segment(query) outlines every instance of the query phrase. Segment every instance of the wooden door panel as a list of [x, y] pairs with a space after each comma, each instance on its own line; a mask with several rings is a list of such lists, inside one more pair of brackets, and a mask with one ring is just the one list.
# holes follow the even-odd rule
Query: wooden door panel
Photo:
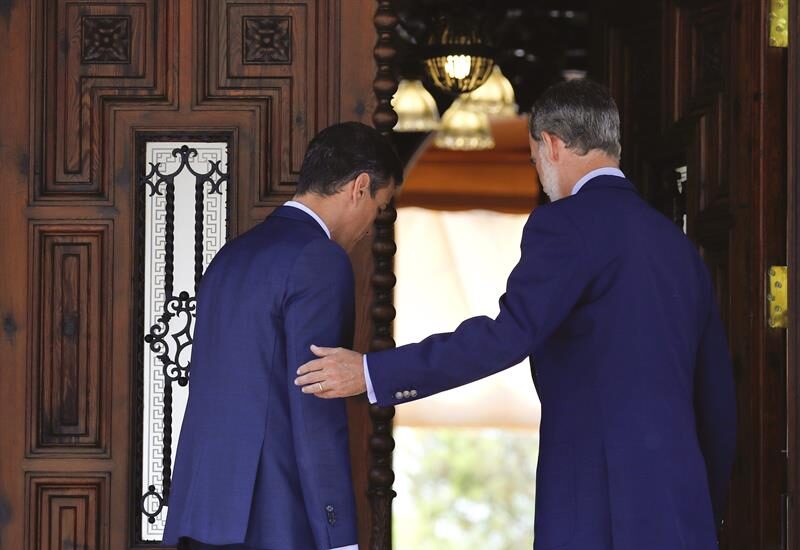
[[[141, 304], [141, 217], [136, 213], [145, 169], [141, 149], [148, 140], [227, 141], [230, 198], [228, 231], [232, 237], [252, 227], [293, 194], [306, 144], [318, 130], [339, 120], [369, 120], [376, 102], [373, 89], [374, 0], [322, 0], [253, 1], [249, 0], [33, 0], [0, 9], [0, 61], [7, 84], [0, 102], [0, 179], [4, 200], [0, 201], [2, 276], [0, 280], [0, 443], [0, 547], [36, 549], [64, 548], [113, 549], [150, 546], [139, 539], [141, 489], [136, 476], [141, 463]], [[349, 405], [361, 545], [366, 548], [372, 523], [366, 492], [371, 425], [364, 400], [353, 400]], [[352, 255], [358, 283], [359, 343], [370, 341], [371, 251], [367, 242]]]
[[30, 237], [33, 280], [38, 283], [33, 289], [31, 306], [32, 368], [29, 372], [28, 391], [28, 456], [54, 455], [71, 456], [89, 455], [110, 456], [110, 426], [108, 422], [110, 409], [110, 374], [105, 367], [111, 363], [111, 347], [109, 291], [112, 280], [111, 246], [113, 242], [113, 223], [109, 220], [95, 220], [90, 224], [44, 221], [31, 222]]
[[49, 0], [36, 0], [31, 4], [33, 24], [31, 90], [30, 96], [33, 124], [32, 165], [35, 183], [31, 186], [31, 203], [38, 204], [73, 202], [113, 204], [114, 185], [101, 176], [103, 146], [113, 108], [139, 103], [146, 99], [152, 102], [167, 100], [167, 78], [171, 65], [167, 62], [169, 21], [174, 18], [174, 2], [150, 0], [111, 2], [56, 2]]
[[282, 195], [292, 194], [307, 143], [319, 129], [326, 127], [338, 116], [338, 68], [341, 36], [338, 29], [340, 2], [336, 0], [268, 3], [256, 1], [206, 1], [200, 3], [198, 11], [198, 27], [205, 30], [200, 36], [198, 54], [203, 61], [197, 73], [198, 105], [234, 109], [239, 103], [257, 105], [265, 120], [261, 143], [268, 146], [270, 163], [263, 166], [266, 177], [261, 178], [253, 204], [261, 206], [275, 205]]
[[28, 525], [26, 530], [27, 540], [26, 547], [41, 550], [61, 550], [65, 548], [79, 548], [87, 550], [96, 550], [109, 547], [109, 510], [110, 506], [108, 474], [68, 475], [55, 475], [43, 473], [28, 473], [27, 484], [30, 505], [27, 517]]
[[[679, 225], [685, 215], [687, 234], [698, 246], [710, 270], [728, 333], [737, 387], [738, 414], [738, 446], [727, 516], [720, 547], [733, 549], [778, 548], [784, 538], [783, 508], [786, 488], [785, 435], [786, 424], [785, 337], [781, 331], [767, 328], [765, 308], [765, 276], [768, 266], [785, 262], [786, 226], [785, 194], [786, 190], [786, 51], [767, 47], [767, 5], [753, 0], [715, 0], [699, 2], [672, 0], [644, 5], [622, 0], [608, 18], [605, 74], [621, 109], [623, 124], [623, 169], [639, 183], [644, 196]], [[679, 185], [675, 170], [685, 167], [686, 179]], [[648, 32], [651, 20], [660, 22], [658, 32]]]

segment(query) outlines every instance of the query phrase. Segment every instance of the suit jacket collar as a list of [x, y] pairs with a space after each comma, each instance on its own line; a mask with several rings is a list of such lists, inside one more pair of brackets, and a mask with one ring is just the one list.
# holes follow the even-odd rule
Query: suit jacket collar
[[600, 175], [586, 182], [582, 188], [578, 191], [578, 195], [586, 191], [590, 191], [594, 189], [607, 188], [615, 188], [626, 189], [631, 191], [638, 192], [636, 188], [632, 182], [626, 178], [608, 175]]
[[311, 225], [323, 235], [327, 239], [328, 235], [316, 220], [307, 213], [297, 208], [285, 206], [280, 206], [270, 215], [279, 217], [286, 218], [307, 223]]

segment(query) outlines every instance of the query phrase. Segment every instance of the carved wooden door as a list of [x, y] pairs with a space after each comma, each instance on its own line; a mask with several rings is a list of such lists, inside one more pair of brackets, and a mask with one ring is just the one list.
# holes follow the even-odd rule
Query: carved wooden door
[[786, 521], [786, 343], [784, 331], [768, 327], [765, 301], [768, 266], [786, 264], [786, 175], [787, 50], [768, 47], [768, 2], [741, 0], [634, 2], [622, 0], [607, 15], [597, 34], [606, 47], [604, 73], [619, 103], [623, 121], [623, 168], [640, 186], [643, 194], [695, 240], [710, 268], [729, 337], [737, 386], [738, 410], [738, 456], [734, 469], [731, 497], [721, 538], [721, 548], [749, 550], [785, 547]]
[[[0, 549], [93, 550], [156, 546], [163, 530], [171, 467], [184, 400], [196, 284], [209, 260], [225, 241], [252, 226], [292, 195], [306, 144], [318, 130], [339, 120], [370, 120], [374, 109], [374, 0], [116, 0], [32, 0], [28, 2], [0, 2], [0, 72], [4, 79], [0, 109], [0, 258], [0, 313], [4, 329], [0, 342]], [[367, 405], [357, 400], [351, 404], [355, 471], [366, 472], [368, 423]], [[364, 281], [371, 259], [368, 242], [353, 257], [359, 278], [360, 342], [370, 327], [363, 314], [370, 288]], [[369, 520], [364, 476], [356, 475], [364, 548]]]

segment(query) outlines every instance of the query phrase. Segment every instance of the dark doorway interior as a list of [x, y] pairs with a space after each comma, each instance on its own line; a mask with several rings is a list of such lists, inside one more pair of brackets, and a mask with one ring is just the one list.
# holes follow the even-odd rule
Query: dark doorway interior
[[[651, 204], [675, 222], [696, 243], [711, 270], [728, 331], [738, 390], [739, 416], [739, 443], [729, 508], [721, 536], [722, 549], [786, 548], [789, 533], [787, 466], [797, 459], [787, 453], [787, 371], [785, 330], [768, 326], [766, 303], [769, 266], [786, 264], [788, 50], [769, 46], [769, 3], [752, 0], [725, 0], [642, 2], [623, 0], [590, 3], [577, 0], [533, 3], [509, 0], [455, 2], [447, 0], [396, 0], [393, 4], [400, 18], [397, 34], [399, 77], [421, 78], [420, 50], [433, 17], [443, 13], [465, 13], [485, 28], [498, 49], [498, 64], [513, 84], [520, 109], [525, 111], [543, 88], [566, 76], [565, 71], [580, 71], [610, 87], [620, 107], [623, 121], [623, 169]], [[395, 135], [398, 143], [409, 159], [424, 136]], [[441, 111], [453, 100], [427, 83]]]

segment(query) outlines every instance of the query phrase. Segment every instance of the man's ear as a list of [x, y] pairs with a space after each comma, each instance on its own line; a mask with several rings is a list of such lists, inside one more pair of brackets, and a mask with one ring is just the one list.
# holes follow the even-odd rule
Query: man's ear
[[352, 191], [354, 199], [361, 200], [370, 197], [370, 185], [371, 183], [369, 174], [362, 172], [355, 178]]
[[561, 147], [563, 147], [563, 142], [556, 135], [543, 131], [541, 134], [541, 139], [544, 145], [544, 153], [551, 163], [558, 162], [561, 152]]

